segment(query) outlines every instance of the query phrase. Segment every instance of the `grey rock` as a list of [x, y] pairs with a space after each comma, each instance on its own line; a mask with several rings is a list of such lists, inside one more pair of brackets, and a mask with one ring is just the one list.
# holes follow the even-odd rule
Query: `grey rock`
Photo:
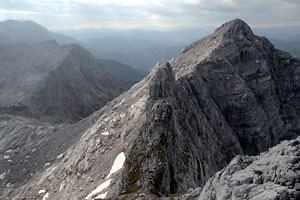
[[[26, 198], [37, 198], [39, 188], [46, 188], [52, 199], [83, 199], [106, 180], [101, 179], [101, 174], [108, 174], [118, 154], [123, 151], [126, 156], [124, 167], [114, 175], [112, 183], [107, 190], [106, 198], [132, 199], [136, 198], [153, 199], [183, 196], [191, 188], [203, 187], [199, 199], [215, 199], [217, 195], [225, 199], [274, 199], [295, 198], [299, 194], [291, 187], [299, 181], [298, 164], [291, 164], [297, 161], [299, 146], [295, 141], [292, 146], [289, 142], [284, 142], [267, 153], [261, 153], [283, 140], [295, 137], [299, 134], [299, 117], [300, 61], [286, 53], [276, 49], [266, 38], [255, 36], [248, 25], [240, 20], [233, 20], [223, 25], [212, 34], [194, 43], [185, 49], [167, 64], [157, 64], [148, 76], [80, 124], [89, 128], [77, 132], [81, 137], [64, 152], [65, 158], [52, 163], [49, 167], [36, 174], [25, 184], [9, 192], [11, 199]], [[109, 130], [110, 138], [102, 135], [102, 133]], [[257, 155], [261, 156], [236, 156], [242, 154]]]
[[[250, 157], [254, 160], [248, 164], [245, 168], [244, 163], [236, 162], [246, 157], [242, 156], [238, 156], [230, 162], [228, 166], [222, 171], [218, 172], [211, 178], [207, 182], [201, 191], [201, 192], [195, 199], [203, 200], [226, 199], [246, 199], [244, 200], [253, 199], [269, 200], [276, 199], [299, 199], [299, 179], [300, 171], [294, 167], [299, 163], [290, 165], [287, 161], [295, 155], [295, 147], [291, 144], [296, 141], [300, 141], [300, 136], [296, 140], [290, 141], [284, 141], [272, 148], [264, 155]], [[258, 185], [254, 180], [254, 184], [245, 182], [237, 186], [232, 187], [235, 181], [243, 178], [241, 177], [251, 177], [253, 176], [262, 178], [266, 176], [270, 176], [274, 177], [270, 181], [262, 183], [260, 180]], [[291, 187], [282, 184], [276, 181], [277, 176], [285, 179], [289, 179], [293, 178], [297, 182], [291, 182]], [[287, 153], [287, 155], [281, 155], [277, 153], [284, 149]], [[276, 164], [277, 168], [271, 168], [271, 166]], [[236, 165], [242, 165], [244, 166], [238, 167]], [[186, 198], [178, 198], [182, 200]]]

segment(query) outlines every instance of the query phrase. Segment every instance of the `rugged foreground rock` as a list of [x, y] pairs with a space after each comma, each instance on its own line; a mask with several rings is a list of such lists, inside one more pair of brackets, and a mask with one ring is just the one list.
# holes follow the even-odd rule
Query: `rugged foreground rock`
[[252, 200], [269, 200], [273, 199], [282, 200], [292, 199], [295, 200], [300, 199], [300, 136], [297, 139], [289, 141], [285, 141], [258, 156], [236, 156], [225, 168], [218, 172], [211, 178], [207, 182], [203, 188], [199, 188], [188, 194], [183, 195], [174, 199], [186, 200], [190, 199], [207, 200], [223, 199]]
[[[82, 131], [74, 129], [74, 134], [83, 135], [66, 150], [62, 159], [55, 160], [43, 169], [37, 172], [23, 186], [5, 189], [3, 193], [11, 199], [98, 199], [103, 198], [134, 199], [153, 199], [173, 197], [180, 193], [187, 193], [190, 188], [202, 187], [215, 173], [223, 168], [235, 157], [242, 154], [256, 155], [286, 139], [294, 138], [299, 135], [300, 87], [300, 60], [276, 49], [265, 37], [255, 36], [248, 25], [240, 20], [233, 20], [221, 26], [212, 34], [194, 43], [185, 49], [167, 64], [157, 64], [148, 76], [129, 90], [83, 121], [79, 122], [81, 127], [88, 127]], [[269, 174], [258, 168], [251, 172], [257, 175]], [[256, 157], [245, 157], [246, 168]], [[209, 188], [220, 191], [207, 184], [204, 188]], [[295, 180], [290, 186], [298, 187]], [[258, 184], [260, 176], [252, 182]], [[244, 183], [241, 176], [240, 186]], [[285, 193], [294, 195], [298, 192]]]

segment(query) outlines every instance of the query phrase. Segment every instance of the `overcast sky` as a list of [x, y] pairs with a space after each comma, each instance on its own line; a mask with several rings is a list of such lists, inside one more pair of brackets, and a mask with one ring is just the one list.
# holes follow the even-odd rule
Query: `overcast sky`
[[0, 20], [12, 19], [21, 20], [32, 20], [47, 27], [52, 30], [59, 29], [102, 28], [100, 27], [119, 28], [156, 28], [161, 29], [181, 27], [186, 27], [217, 26], [226, 21], [236, 18], [241, 18], [254, 27], [291, 26], [300, 25], [300, 0], [0, 0]]

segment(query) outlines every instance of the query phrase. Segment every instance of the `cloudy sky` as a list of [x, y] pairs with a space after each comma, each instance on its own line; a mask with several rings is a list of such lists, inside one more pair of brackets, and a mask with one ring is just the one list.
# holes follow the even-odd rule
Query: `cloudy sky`
[[98, 28], [104, 27], [115, 28], [156, 28], [163, 29], [181, 27], [217, 26], [226, 21], [236, 18], [241, 18], [254, 27], [291, 26], [300, 25], [300, 0], [20, 0], [0, 0], [0, 20], [12, 19], [23, 20], [32, 20], [43, 25], [52, 30], [63, 29]]

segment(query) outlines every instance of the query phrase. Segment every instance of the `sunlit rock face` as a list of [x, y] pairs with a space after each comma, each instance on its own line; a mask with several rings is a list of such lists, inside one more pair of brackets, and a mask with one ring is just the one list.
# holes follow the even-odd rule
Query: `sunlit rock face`
[[[157, 64], [149, 75], [130, 89], [85, 120], [79, 123], [81, 127], [87, 127], [82, 131], [74, 129], [82, 137], [64, 152], [63, 160], [56, 160], [33, 176], [24, 186], [11, 190], [10, 197], [17, 199], [22, 197], [36, 199], [41, 197], [40, 190], [45, 190], [51, 199], [95, 199], [100, 198], [139, 199], [157, 199], [188, 192], [190, 188], [202, 187], [218, 171], [227, 165], [236, 156], [240, 154], [256, 155], [275, 145], [284, 139], [289, 139], [299, 135], [299, 89], [300, 61], [289, 54], [276, 49], [266, 38], [255, 36], [245, 22], [238, 19], [223, 24], [212, 34], [190, 45], [166, 64]], [[125, 164], [111, 175], [109, 175], [116, 159], [123, 151], [125, 156]]]

